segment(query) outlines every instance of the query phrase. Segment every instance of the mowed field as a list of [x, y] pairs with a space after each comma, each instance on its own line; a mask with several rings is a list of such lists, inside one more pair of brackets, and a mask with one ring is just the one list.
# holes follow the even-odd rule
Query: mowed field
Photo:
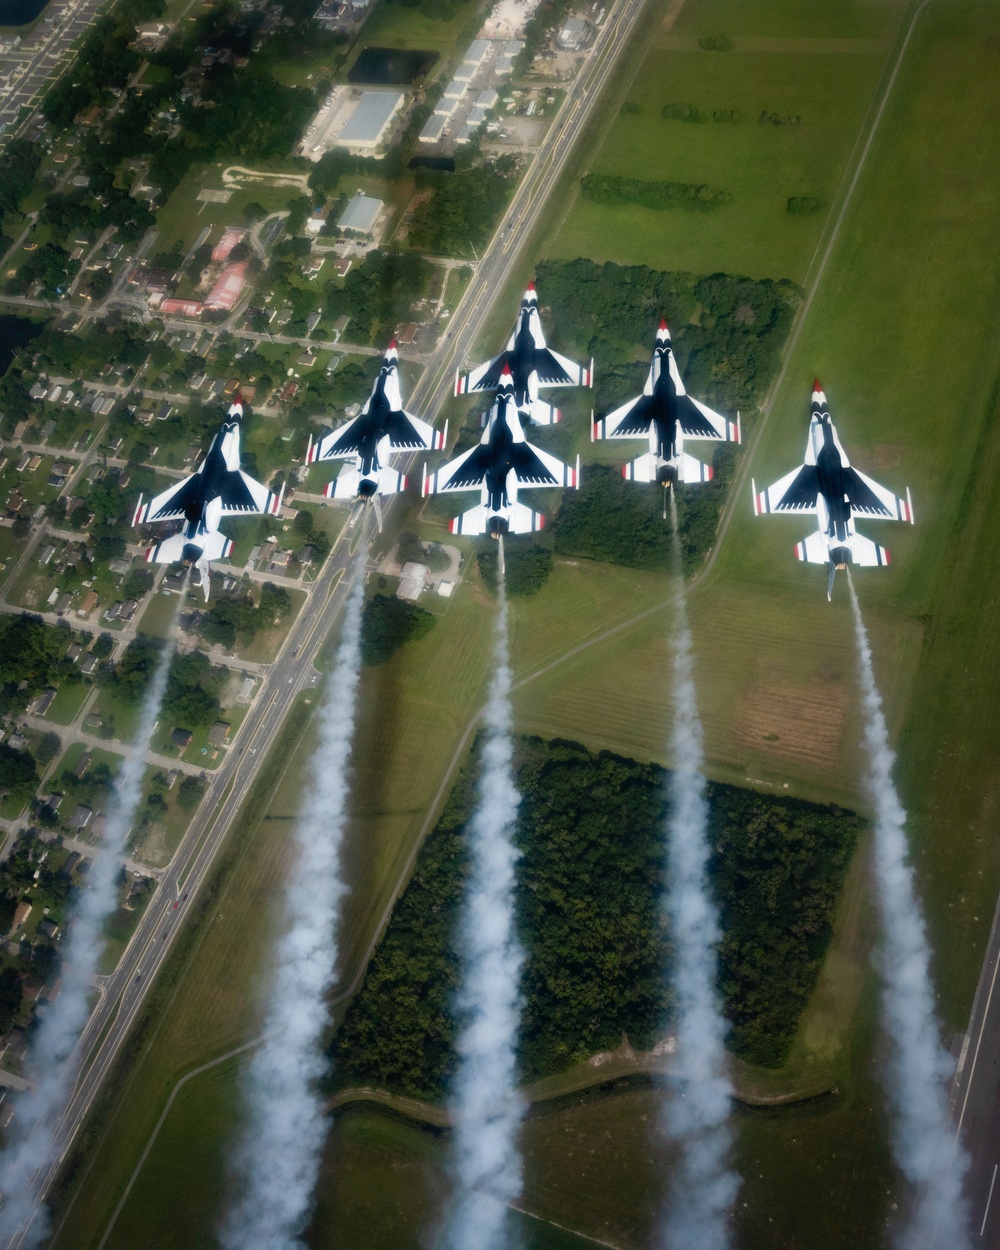
[[[728, 191], [733, 202], [708, 212], [597, 205], [571, 188], [572, 209], [549, 253], [555, 258], [582, 257], [702, 273], [721, 272], [804, 281], [821, 231], [884, 66], [904, 5], [822, 0], [801, 4], [715, 0], [711, 3], [685, 3], [673, 24], [668, 17], [648, 41], [648, 53], [623, 97], [629, 111], [618, 112], [584, 172], [650, 180], [702, 184]], [[664, 105], [686, 103], [706, 112], [740, 110], [742, 121], [694, 123], [662, 118]], [[823, 202], [823, 211], [802, 216], [787, 213], [789, 197], [814, 196]], [[728, 52], [701, 51], [696, 39], [723, 33], [735, 46]], [[762, 112], [802, 121], [783, 125], [758, 122]], [[660, 21], [664, 7], [650, 11]]]

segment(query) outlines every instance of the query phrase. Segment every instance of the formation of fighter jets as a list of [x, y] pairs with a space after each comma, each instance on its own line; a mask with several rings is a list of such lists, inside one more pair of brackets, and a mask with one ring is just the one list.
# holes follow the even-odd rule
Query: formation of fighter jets
[[[538, 398], [541, 387], [593, 386], [593, 361], [584, 366], [548, 349], [540, 321], [537, 293], [532, 282], [524, 293], [516, 324], [503, 352], [465, 375], [456, 373], [456, 395], [493, 391], [493, 404], [483, 416], [480, 442], [433, 472], [423, 466], [422, 495], [479, 490], [479, 502], [450, 521], [451, 533], [493, 537], [534, 532], [544, 528], [545, 517], [519, 500], [520, 491], [533, 488], [580, 488], [580, 459], [570, 466], [525, 439], [524, 423], [551, 424], [560, 420], [560, 410]], [[910, 494], [900, 498], [851, 466], [834, 426], [819, 380], [814, 383], [805, 462], [760, 493], [752, 481], [754, 513], [813, 514], [818, 529], [794, 546], [797, 559], [829, 566], [827, 594], [831, 599], [835, 572], [847, 565], [888, 566], [889, 551], [856, 532], [854, 516], [914, 522]], [[621, 469], [625, 480], [671, 487], [676, 482], [696, 484], [712, 480], [713, 468], [684, 450], [689, 441], [742, 442], [740, 414], [734, 422], [686, 393], [665, 320], [660, 321], [644, 392], [591, 424], [591, 440], [626, 439], [645, 441], [648, 449]], [[209, 564], [230, 555], [234, 543], [219, 529], [222, 517], [279, 512], [284, 488], [275, 493], [240, 469], [241, 398], [237, 396], [195, 473], [135, 509], [134, 526], [182, 519], [183, 529], [148, 548], [146, 559], [162, 563], [184, 562], [198, 567], [206, 600], [209, 592]], [[448, 433], [405, 411], [400, 390], [396, 341], [387, 350], [370, 395], [359, 414], [317, 440], [309, 439], [306, 464], [349, 460], [323, 491], [328, 499], [373, 502], [381, 529], [380, 498], [406, 489], [406, 476], [391, 464], [393, 453], [443, 450]]]

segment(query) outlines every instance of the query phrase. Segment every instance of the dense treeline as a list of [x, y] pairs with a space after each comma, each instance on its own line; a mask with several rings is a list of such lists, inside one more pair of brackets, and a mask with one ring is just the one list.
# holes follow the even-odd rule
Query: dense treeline
[[47, 688], [65, 681], [82, 680], [76, 665], [64, 658], [66, 650], [72, 640], [71, 632], [47, 625], [38, 618], [25, 614], [19, 616], [4, 614], [0, 619], [0, 713], [6, 715], [24, 708], [32, 698]]
[[558, 329], [561, 341], [598, 360], [596, 410], [604, 413], [642, 390], [659, 317], [665, 316], [670, 326], [673, 347], [688, 391], [717, 409], [746, 411], [761, 402], [780, 366], [781, 353], [801, 297], [800, 289], [788, 281], [759, 280], [723, 274], [705, 276], [582, 260], [541, 262], [536, 273], [541, 297]]
[[[670, 527], [663, 519], [663, 488], [626, 482], [616, 468], [597, 465], [588, 467], [578, 491], [565, 493], [553, 526], [556, 552], [569, 556], [581, 556], [629, 567], [662, 570], [670, 567], [671, 555]], [[717, 446], [714, 454], [715, 476], [709, 483], [675, 486], [682, 565], [685, 575], [697, 571], [714, 543], [719, 516], [728, 493], [735, 461], [735, 449], [730, 445]], [[711, 455], [711, 445], [698, 445], [706, 459]]]
[[434, 627], [435, 619], [433, 615], [417, 605], [393, 596], [376, 594], [366, 603], [362, 620], [361, 635], [361, 650], [362, 662], [369, 666], [376, 666], [385, 662], [399, 649], [407, 643], [424, 637]]
[[24, 219], [20, 211], [21, 202], [30, 190], [41, 161], [41, 153], [38, 145], [22, 139], [12, 139], [0, 156], [0, 228], [7, 237], [14, 238]]
[[[665, 800], [665, 771], [605, 752], [595, 756], [576, 743], [522, 739], [517, 746], [517, 780], [523, 797], [518, 824], [518, 924], [527, 955], [522, 982], [524, 1008], [518, 1056], [522, 1078], [528, 1081], [620, 1044], [624, 1035], [638, 1049], [648, 1048], [670, 1021], [664, 975], [670, 951], [660, 918]], [[710, 783], [712, 873], [723, 918], [720, 976], [733, 1052], [754, 1063], [778, 1066], [784, 1059], [828, 945], [836, 903], [863, 822], [847, 811]], [[452, 1001], [457, 973], [456, 926], [467, 860], [463, 833], [476, 797], [469, 773], [458, 782], [435, 830], [428, 839], [333, 1047], [336, 1085], [366, 1083], [433, 1098], [441, 1094], [454, 1067]]]
[[[552, 572], [553, 558], [551, 548], [541, 543], [522, 540], [507, 545], [505, 551], [505, 592], [511, 596], [525, 596], [534, 594], [544, 586]], [[497, 544], [490, 539], [477, 552], [477, 561], [481, 577], [488, 588], [495, 593], [497, 587], [498, 556]]]
[[[216, 718], [220, 710], [219, 696], [229, 673], [225, 668], [213, 666], [203, 652], [176, 653], [171, 661], [162, 708], [162, 717], [190, 729], [207, 724]], [[162, 655], [162, 642], [140, 634], [129, 645], [115, 663], [107, 663], [99, 671], [99, 682], [121, 707], [135, 708], [144, 698]]]
[[615, 207], [632, 204], [655, 210], [678, 208], [693, 211], [710, 211], [732, 201], [730, 192], [704, 184], [691, 184], [669, 181], [649, 181], [612, 175], [588, 174], [581, 180], [580, 185], [583, 196], [601, 205]]
[[449, 256], [468, 256], [472, 246], [478, 253], [487, 245], [514, 189], [513, 175], [515, 167], [512, 158], [507, 157], [475, 168], [459, 169], [454, 172], [432, 169], [418, 170], [418, 185], [433, 187], [435, 193], [416, 208], [409, 236], [414, 246], [433, 254]]

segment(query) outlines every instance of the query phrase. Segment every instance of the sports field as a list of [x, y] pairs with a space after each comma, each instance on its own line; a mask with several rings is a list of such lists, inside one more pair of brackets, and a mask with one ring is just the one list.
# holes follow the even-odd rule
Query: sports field
[[[1000, 12], [979, 0], [932, 0], [923, 15], [759, 444], [747, 448], [752, 473], [764, 485], [801, 460], [812, 376], [822, 377], [844, 443], [857, 465], [894, 489], [912, 486], [918, 526], [859, 526], [892, 549], [893, 566], [857, 575], [893, 733], [902, 751], [897, 777], [911, 810], [948, 1024], [963, 1029], [1000, 879], [993, 825], [997, 752], [992, 722], [1000, 693], [996, 607], [1000, 344], [1000, 265], [993, 242], [1000, 213], [1000, 134], [988, 123], [1000, 105], [1000, 81], [993, 72]], [[825, 603], [825, 570], [797, 565], [790, 547], [808, 531], [808, 520], [754, 519], [744, 485], [712, 569], [693, 587], [689, 605], [697, 639], [699, 689], [712, 775], [860, 805], [857, 692], [845, 585]], [[792, 1112], [740, 1113], [740, 1159], [746, 1180], [740, 1217], [747, 1246], [809, 1245], [817, 1250], [876, 1243], [893, 1193], [873, 1072], [871, 922], [859, 860], [819, 991], [804, 1021], [793, 1061], [834, 1073], [838, 1098]], [[241, 856], [134, 1070], [93, 1139], [73, 1204], [53, 1244], [61, 1250], [96, 1245], [172, 1086], [181, 1074], [253, 1036], [289, 829], [304, 776], [293, 768], [275, 793], [265, 820], [240, 834]], [[482, 592], [466, 585], [428, 636], [364, 679], [345, 967], [356, 968], [482, 693], [493, 608]], [[517, 727], [663, 759], [667, 615], [661, 610], [603, 639], [603, 633], [666, 600], [666, 578], [561, 561], [542, 593], [513, 607], [515, 678], [527, 679], [586, 641], [592, 644], [518, 687]], [[564, 1108], [526, 1129], [526, 1206], [547, 1219], [620, 1246], [642, 1245], [656, 1188], [644, 1132], [654, 1109], [650, 1095], [635, 1093]], [[418, 1245], [421, 1220], [441, 1198], [440, 1150], [420, 1132], [359, 1111], [340, 1118], [321, 1193], [316, 1243], [367, 1247]], [[234, 1116], [234, 1076], [228, 1064], [185, 1086], [106, 1246], [207, 1246], [224, 1184], [222, 1139]], [[689, 0], [670, 38], [726, 33], [737, 43], [732, 53], [665, 52], [726, 67], [736, 55], [785, 58], [788, 52], [738, 52], [741, 37], [886, 40], [886, 52], [800, 54], [884, 61], [900, 12], [896, 5]], [[753, 214], [719, 256], [704, 243], [702, 216], [663, 213], [676, 237], [630, 258], [663, 267], [749, 271], [758, 242]], [[854, 132], [844, 105], [840, 166], [846, 165], [881, 67], [872, 64], [869, 86], [855, 79]], [[806, 261], [824, 222], [807, 248], [785, 247], [776, 276], [790, 276], [787, 257]], [[572, 215], [556, 253], [579, 254]], [[364, 1191], [382, 1181], [386, 1205], [377, 1218]]]
[[[904, 5], [816, 2], [812, 4], [744, 4], [737, 0], [716, 0], [712, 3], [686, 3], [672, 26], [668, 19], [648, 41], [648, 51], [633, 81], [612, 104], [618, 110], [584, 173], [712, 186], [730, 193], [733, 202], [705, 212], [598, 205], [569, 190], [572, 208], [550, 254], [560, 259], [580, 256], [703, 273], [721, 272], [804, 281], [816, 244], [889, 52]], [[701, 123], [663, 118], [662, 109], [671, 104], [691, 105], [707, 119]], [[790, 197], [815, 197], [824, 209], [808, 215], [790, 215], [786, 206]], [[701, 50], [697, 37], [727, 34], [734, 46], [728, 53]]]

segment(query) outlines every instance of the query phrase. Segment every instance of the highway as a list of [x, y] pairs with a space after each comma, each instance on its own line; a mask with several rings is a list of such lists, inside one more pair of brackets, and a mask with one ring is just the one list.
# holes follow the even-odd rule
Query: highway
[[[81, 1073], [73, 1094], [55, 1129], [56, 1148], [43, 1175], [36, 1178], [34, 1210], [43, 1200], [143, 1007], [146, 993], [161, 969], [193, 899], [208, 877], [252, 784], [258, 766], [278, 738], [297, 693], [316, 684], [314, 660], [344, 600], [351, 577], [357, 575], [355, 551], [366, 551], [373, 536], [374, 517], [360, 508], [345, 525], [298, 619], [294, 623], [229, 756], [211, 779], [208, 792], [114, 973], [102, 980], [99, 1001], [77, 1045], [72, 1061]], [[407, 406], [432, 420], [451, 393], [454, 369], [462, 366], [482, 329], [495, 295], [519, 257], [613, 68], [641, 13], [645, 0], [616, 0], [589, 55], [512, 200], [442, 340], [409, 398]], [[6, 1242], [5, 1250], [24, 1245], [27, 1227]], [[415, 455], [404, 466], [412, 470]]]

